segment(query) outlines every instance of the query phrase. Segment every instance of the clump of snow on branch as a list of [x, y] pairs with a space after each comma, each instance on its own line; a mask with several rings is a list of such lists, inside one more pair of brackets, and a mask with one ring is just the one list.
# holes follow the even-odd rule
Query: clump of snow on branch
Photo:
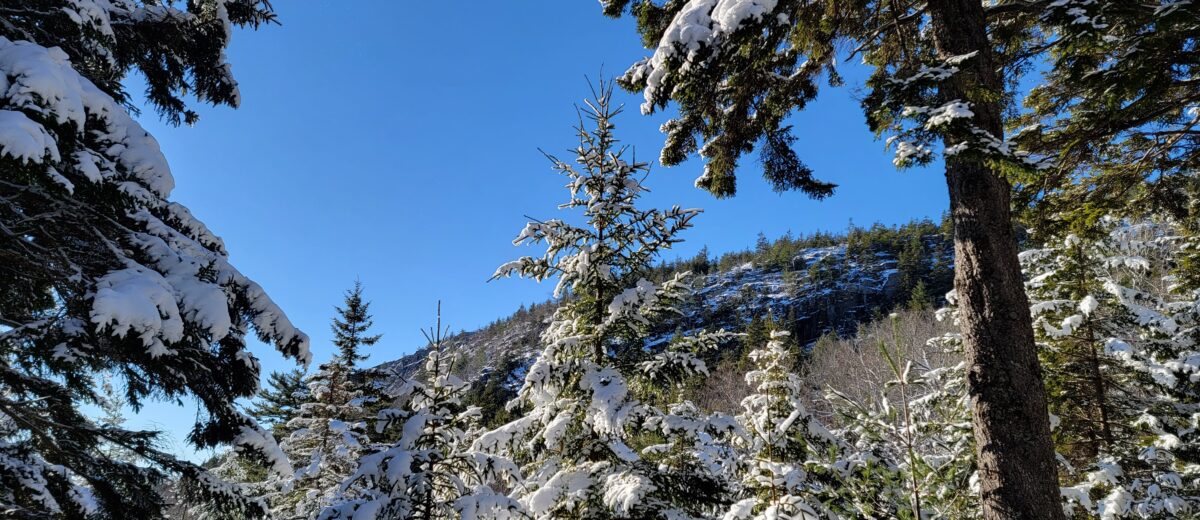
[[663, 81], [669, 71], [667, 61], [681, 61], [680, 70], [686, 71], [711, 56], [720, 48], [719, 41], [751, 24], [773, 19], [772, 15], [778, 4], [778, 0], [690, 0], [668, 25], [653, 54], [633, 66], [626, 74], [626, 78], [635, 82], [646, 81], [645, 102], [642, 107], [643, 114], [651, 112], [662, 88]]
[[[99, 279], [91, 317], [97, 328], [121, 336], [133, 333], [157, 356], [169, 352], [170, 344], [182, 340], [183, 319], [196, 317], [214, 342], [231, 332], [230, 308], [240, 292], [248, 298], [255, 327], [287, 353], [306, 363], [312, 358], [307, 349], [307, 337], [293, 327], [275, 303], [256, 285], [230, 265], [218, 240], [181, 205], [167, 201], [175, 181], [155, 139], [130, 117], [124, 107], [75, 71], [67, 55], [56, 47], [48, 49], [32, 43], [0, 38], [0, 134], [0, 153], [27, 163], [45, 165], [49, 182], [69, 189], [85, 183], [111, 186], [141, 206], [131, 214], [143, 229], [130, 229], [126, 239], [140, 248], [142, 259], [125, 255], [125, 265]], [[61, 158], [56, 133], [65, 130], [83, 136], [90, 147]], [[28, 116], [32, 115], [63, 125], [54, 134]], [[200, 269], [215, 269], [215, 282], [201, 280]], [[176, 222], [174, 226], [164, 223], [164, 217]]]

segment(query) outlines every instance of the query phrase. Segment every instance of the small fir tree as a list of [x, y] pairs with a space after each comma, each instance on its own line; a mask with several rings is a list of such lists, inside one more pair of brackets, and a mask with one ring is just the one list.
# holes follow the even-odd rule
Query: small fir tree
[[[827, 397], [833, 405], [841, 425], [835, 432], [851, 446], [841, 462], [840, 489], [838, 495], [844, 502], [843, 510], [851, 516], [874, 518], [888, 517], [910, 519], [939, 518], [980, 518], [980, 506], [975, 496], [977, 479], [964, 364], [936, 366], [903, 350], [896, 319], [892, 317], [891, 346], [881, 337], [876, 344], [893, 377], [872, 403], [864, 403], [832, 390]], [[930, 347], [961, 354], [961, 341], [957, 333], [929, 339]], [[953, 310], [939, 312], [939, 320], [952, 316]]]
[[354, 471], [367, 443], [365, 415], [360, 393], [348, 386], [349, 369], [335, 361], [321, 366], [318, 372], [311, 377], [308, 384], [311, 400], [301, 405], [299, 415], [288, 422], [286, 426], [294, 431], [280, 445], [296, 468], [292, 480], [285, 483], [282, 492], [272, 497], [272, 517], [284, 519], [305, 520], [313, 518], [334, 500], [344, 479]]
[[356, 280], [352, 289], [347, 291], [344, 298], [344, 306], [336, 308], [338, 316], [333, 321], [331, 327], [334, 334], [334, 344], [338, 349], [338, 353], [341, 363], [349, 367], [355, 367], [362, 361], [368, 359], [369, 355], [362, 352], [362, 348], [374, 346], [383, 336], [378, 334], [373, 335], [368, 332], [374, 323], [369, 310], [370, 302], [363, 300], [363, 286], [361, 282]]
[[746, 381], [755, 391], [741, 402], [745, 411], [737, 418], [747, 434], [742, 443], [748, 455], [743, 461], [742, 483], [743, 493], [751, 496], [734, 503], [724, 518], [729, 520], [783, 518], [814, 520], [828, 515], [829, 510], [824, 501], [834, 474], [832, 466], [823, 462], [835, 458], [839, 443], [815, 417], [808, 413], [802, 401], [802, 381], [793, 372], [794, 362], [787, 331], [771, 331], [769, 342], [748, 354], [755, 367], [746, 374]]
[[923, 311], [927, 311], [932, 309], [932, 303], [928, 290], [924, 281], [918, 281], [909, 295], [909, 299], [906, 305], [910, 310]]
[[[710, 333], [704, 332], [690, 336], [677, 335], [663, 351], [637, 363], [631, 389], [642, 402], [648, 405], [646, 421], [638, 431], [643, 461], [658, 470], [652, 475], [656, 488], [652, 498], [663, 502], [661, 514], [685, 515], [689, 518], [708, 518], [722, 510], [724, 505], [730, 502], [737, 474], [737, 454], [731, 442], [743, 431], [735, 419], [723, 413], [705, 411], [686, 398], [690, 384], [710, 374], [703, 360], [704, 356], [717, 350], [720, 345], [731, 342], [735, 335], [722, 331]], [[695, 496], [704, 496], [705, 500], [696, 500]]]

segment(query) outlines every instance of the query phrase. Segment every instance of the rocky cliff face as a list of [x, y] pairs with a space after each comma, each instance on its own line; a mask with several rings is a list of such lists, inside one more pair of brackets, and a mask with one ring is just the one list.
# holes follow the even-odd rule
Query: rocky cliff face
[[801, 342], [810, 342], [826, 332], [852, 330], [853, 326], [876, 310], [890, 308], [897, 298], [900, 285], [896, 259], [885, 253], [876, 254], [865, 260], [848, 257], [844, 246], [808, 249], [792, 259], [790, 270], [769, 270], [747, 263], [730, 270], [705, 276], [697, 294], [698, 308], [684, 309], [689, 317], [699, 317], [701, 321], [697, 326], [724, 327], [734, 330], [756, 315], [771, 315], [783, 321]]
[[[886, 312], [909, 295], [901, 294], [902, 282], [897, 257], [889, 252], [848, 254], [846, 244], [836, 246], [804, 249], [792, 258], [789, 265], [781, 268], [762, 267], [749, 262], [728, 269], [698, 274], [694, 276], [695, 295], [682, 306], [682, 316], [648, 341], [647, 348], [666, 342], [675, 331], [700, 328], [739, 330], [753, 317], [770, 315], [781, 321], [803, 343], [810, 343], [826, 332], [851, 332], [858, 323], [870, 318], [875, 313]], [[506, 387], [519, 383], [522, 369], [539, 352], [538, 337], [555, 310], [555, 302], [547, 302], [518, 312], [485, 328], [452, 336], [446, 345], [459, 356], [455, 371], [468, 380], [501, 377]], [[406, 377], [418, 372], [428, 350], [424, 348], [378, 367]], [[931, 237], [927, 242], [929, 253], [924, 260], [930, 265], [947, 263], [950, 254], [949, 245]], [[930, 294], [942, 294], [949, 288], [930, 286]]]

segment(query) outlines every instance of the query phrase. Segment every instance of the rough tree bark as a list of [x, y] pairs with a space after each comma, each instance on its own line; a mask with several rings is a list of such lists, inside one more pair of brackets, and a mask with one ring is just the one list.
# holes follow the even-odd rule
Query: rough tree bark
[[[947, 157], [946, 172], [954, 231], [956, 262], [955, 286], [959, 299], [963, 340], [969, 366], [968, 387], [971, 398], [984, 518], [991, 519], [1063, 519], [1044, 388], [1037, 356], [1028, 304], [1023, 285], [1015, 237], [1011, 227], [1010, 184], [980, 159]], [[927, 4], [937, 49], [942, 58], [977, 52], [977, 56], [961, 64], [961, 72], [943, 86], [939, 94], [943, 100], [971, 100], [976, 126], [1002, 139], [1001, 103], [996, 98], [1003, 88], [993, 63], [982, 3], [978, 0], [930, 0]]]

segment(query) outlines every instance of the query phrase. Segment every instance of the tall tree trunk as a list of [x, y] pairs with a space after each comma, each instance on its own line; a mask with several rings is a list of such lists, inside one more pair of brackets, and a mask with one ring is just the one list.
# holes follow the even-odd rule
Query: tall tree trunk
[[[1063, 519], [1043, 382], [1037, 357], [1028, 302], [1023, 286], [1016, 241], [1011, 227], [1010, 185], [980, 159], [947, 157], [946, 172], [954, 230], [956, 261], [955, 286], [958, 294], [962, 332], [969, 367], [968, 386], [971, 401], [984, 517], [990, 519]], [[970, 100], [976, 126], [1002, 139], [1003, 133], [999, 96], [1003, 86], [993, 63], [982, 4], [979, 0], [931, 0], [927, 3], [938, 52], [943, 58], [977, 52], [976, 56], [960, 65], [961, 71], [942, 86], [941, 100]]]

